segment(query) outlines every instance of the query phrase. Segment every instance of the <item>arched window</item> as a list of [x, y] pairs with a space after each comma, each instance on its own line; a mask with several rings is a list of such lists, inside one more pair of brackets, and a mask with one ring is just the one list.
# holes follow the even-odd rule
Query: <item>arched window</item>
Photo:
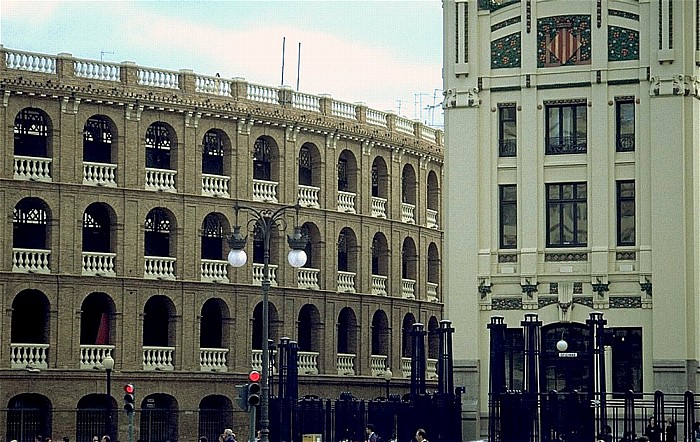
[[201, 247], [201, 259], [220, 260], [224, 260], [224, 228], [222, 224], [220, 216], [217, 214], [213, 213], [206, 216], [204, 220], [202, 228]]
[[225, 154], [224, 141], [222, 136], [218, 131], [210, 130], [205, 133], [203, 141], [202, 162], [202, 173], [214, 175], [224, 175], [224, 158]]
[[311, 155], [308, 143], [301, 146], [299, 153], [299, 168], [298, 175], [299, 185], [312, 186], [312, 168]]
[[99, 116], [93, 116], [86, 121], [83, 131], [83, 160], [87, 162], [100, 163], [108, 164], [112, 162], [112, 131], [109, 123], [106, 118]]
[[171, 150], [173, 146], [173, 141], [168, 127], [163, 123], [158, 122], [150, 125], [147, 130], [145, 139], [146, 155], [146, 167], [158, 169], [170, 169], [170, 162]]
[[48, 242], [48, 214], [45, 205], [41, 200], [34, 198], [25, 198], [16, 205], [13, 211], [13, 248], [38, 249], [46, 249]]
[[272, 174], [271, 159], [272, 153], [271, 144], [268, 138], [260, 137], [254, 142], [253, 173], [254, 179], [266, 181], [272, 181]]
[[94, 203], [87, 207], [83, 215], [83, 232], [82, 237], [83, 241], [82, 250], [86, 252], [100, 252], [107, 253], [111, 252], [111, 222], [109, 213], [106, 207], [100, 203]]
[[145, 223], [145, 256], [155, 256], [166, 257], [170, 256], [170, 243], [171, 221], [166, 211], [161, 208], [155, 208], [148, 213]]
[[48, 157], [48, 151], [49, 129], [48, 118], [42, 110], [33, 108], [25, 108], [20, 111], [15, 118], [14, 123], [14, 154], [17, 155], [33, 157]]

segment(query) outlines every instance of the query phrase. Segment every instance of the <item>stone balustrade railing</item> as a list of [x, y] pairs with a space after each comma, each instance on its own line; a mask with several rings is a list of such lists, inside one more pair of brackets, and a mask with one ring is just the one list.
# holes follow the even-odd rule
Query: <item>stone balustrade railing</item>
[[339, 212], [352, 213], [356, 213], [355, 204], [355, 200], [356, 194], [354, 193], [342, 191], [338, 191], [338, 202], [337, 209]]
[[228, 372], [227, 361], [227, 355], [229, 350], [225, 348], [200, 348], [200, 371], [213, 372]]
[[80, 344], [80, 369], [104, 369], [102, 362], [106, 356], [113, 357], [114, 345], [86, 345]]
[[37, 157], [30, 157], [15, 155], [14, 158], [14, 179], [19, 180], [25, 180], [47, 182], [51, 182], [52, 180], [51, 170], [52, 158]]
[[277, 203], [278, 201], [276, 193], [277, 187], [279, 183], [277, 182], [261, 180], [253, 179], [253, 200], [263, 202]]
[[437, 359], [426, 358], [426, 380], [433, 380], [438, 378], [437, 367]]
[[10, 343], [10, 362], [11, 368], [25, 368], [44, 369], [48, 368], [48, 360], [47, 356], [49, 347], [49, 344], [19, 343]]
[[337, 280], [337, 291], [343, 293], [356, 293], [355, 282], [356, 272], [338, 271]]
[[230, 177], [226, 176], [206, 174], [202, 173], [202, 195], [227, 198], [230, 197], [229, 188]]
[[88, 252], [82, 251], [82, 274], [88, 276], [108, 276], [112, 277], [116, 276], [115, 265], [116, 253], [100, 252]]
[[228, 282], [228, 262], [225, 260], [219, 260], [201, 259], [201, 281], [212, 282]]
[[[251, 356], [251, 369], [261, 372], [262, 370], [262, 350], [257, 349], [253, 349]], [[276, 351], [272, 350], [269, 356], [272, 367], [271, 374], [273, 375], [277, 374], [277, 368], [275, 364], [276, 360], [275, 359]]]
[[35, 249], [13, 248], [12, 267], [12, 272], [17, 272], [38, 273], [47, 274], [51, 272], [50, 267], [50, 262], [51, 250], [39, 249]]
[[298, 275], [298, 288], [317, 290], [320, 288], [318, 282], [320, 270], [318, 269], [302, 267], [302, 268], [297, 269]]
[[371, 376], [383, 376], [387, 369], [387, 363], [388, 357], [385, 355], [370, 355], [370, 360]]
[[[128, 61], [117, 63], [76, 58], [67, 53], [49, 55], [11, 49], [0, 46], [0, 73], [3, 77], [13, 75], [11, 71], [16, 71], [16, 77], [26, 76], [27, 72], [34, 76], [47, 76], [53, 85], [62, 84], [79, 87], [84, 80], [104, 82], [111, 90], [115, 82], [128, 88], [128, 92], [149, 96], [155, 101], [175, 101], [192, 102], [194, 93], [202, 95], [201, 102], [213, 101], [206, 96], [224, 99], [218, 105], [223, 109], [230, 105], [231, 100], [242, 103], [246, 101], [280, 106], [357, 122], [383, 128], [402, 136], [415, 139], [429, 145], [416, 147], [442, 156], [442, 132], [397, 115], [368, 108], [362, 103], [349, 103], [336, 100], [327, 95], [314, 95], [297, 92], [287, 86], [273, 87], [249, 83], [243, 78], [224, 78], [201, 75], [186, 69], [175, 71], [143, 67]], [[180, 92], [175, 99], [172, 90]], [[183, 93], [192, 95], [187, 98], [182, 97]]]
[[116, 173], [117, 165], [115, 164], [96, 163], [84, 161], [83, 164], [83, 183], [87, 185], [103, 186], [108, 187], [116, 187]]
[[174, 280], [176, 277], [176, 258], [172, 257], [164, 257], [144, 256], [144, 278], [151, 279], [161, 279]]
[[298, 351], [298, 370], [299, 374], [306, 375], [315, 375], [319, 373], [318, 364], [318, 360], [319, 352]]
[[415, 287], [416, 281], [412, 279], [402, 278], [402, 299], [415, 299]]
[[374, 217], [383, 218], [387, 218], [386, 209], [387, 198], [375, 197], [373, 195], [371, 202], [371, 215]]
[[411, 376], [411, 358], [409, 357], [402, 357], [401, 362], [401, 375], [405, 378], [410, 378]]
[[401, 210], [401, 221], [405, 223], [415, 224], [415, 205], [407, 203], [402, 203]]
[[[261, 285], [264, 277], [264, 264], [257, 263], [253, 263], [253, 284], [257, 285]], [[276, 272], [277, 274], [278, 265], [274, 264], [269, 264], [269, 277], [271, 286], [278, 286]]]
[[336, 364], [337, 368], [337, 375], [342, 376], [355, 375], [354, 363], [356, 356], [355, 354], [351, 354], [337, 353], [337, 360]]
[[177, 192], [176, 183], [176, 177], [177, 171], [173, 170], [146, 168], [145, 170], [146, 174], [145, 189], [148, 190], [171, 192]]
[[389, 295], [386, 289], [386, 284], [389, 277], [382, 275], [372, 275], [372, 282], [371, 293], [375, 295], [385, 296]]
[[143, 348], [143, 370], [150, 371], [156, 370], [165, 371], [174, 371], [174, 366], [173, 364], [175, 347], [167, 347], [145, 346]]
[[426, 226], [429, 228], [436, 229], [439, 227], [438, 224], [438, 214], [437, 210], [429, 209], [426, 210], [426, 215], [427, 219]]
[[302, 185], [298, 185], [298, 201], [300, 206], [305, 207], [316, 208], [320, 208], [319, 199], [319, 193], [320, 189], [318, 187]]

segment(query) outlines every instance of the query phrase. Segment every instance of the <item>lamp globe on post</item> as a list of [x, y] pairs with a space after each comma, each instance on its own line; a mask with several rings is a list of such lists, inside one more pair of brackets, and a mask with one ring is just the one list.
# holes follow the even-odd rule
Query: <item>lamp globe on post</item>
[[240, 233], [240, 226], [235, 226], [234, 231], [228, 240], [230, 248], [230, 251], [227, 258], [228, 262], [231, 266], [236, 268], [241, 267], [247, 262], [247, 256], [244, 248], [246, 244], [246, 237], [243, 237]]
[[390, 383], [393, 376], [393, 374], [390, 368], [388, 367], [387, 367], [383, 374], [383, 377], [386, 383], [386, 396], [387, 400], [389, 399], [390, 387]]
[[568, 348], [568, 344], [566, 340], [565, 341], [563, 337], [556, 343], [556, 347], [559, 352], [565, 352]]
[[115, 362], [112, 356], [108, 354], [104, 357], [102, 361], [102, 365], [106, 372], [106, 401], [105, 405], [106, 421], [106, 430], [105, 434], [111, 437], [112, 423], [112, 409], [111, 386], [111, 373], [114, 367]]
[[305, 265], [308, 257], [305, 251], [305, 248], [308, 242], [308, 238], [301, 233], [301, 227], [295, 226], [293, 234], [288, 235], [288, 243], [291, 249], [288, 255], [288, 261], [291, 266], [295, 268], [299, 268]]

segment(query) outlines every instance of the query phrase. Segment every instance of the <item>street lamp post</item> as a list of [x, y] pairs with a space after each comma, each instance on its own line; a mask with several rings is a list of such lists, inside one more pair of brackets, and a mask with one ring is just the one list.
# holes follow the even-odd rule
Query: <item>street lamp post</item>
[[[268, 344], [269, 338], [269, 301], [270, 273], [269, 269], [270, 239], [274, 230], [282, 231], [286, 230], [287, 222], [283, 215], [290, 209], [294, 209], [298, 220], [299, 205], [293, 206], [284, 206], [275, 210], [269, 209], [258, 209], [240, 205], [236, 202], [234, 206], [236, 221], [233, 232], [229, 240], [230, 251], [228, 255], [228, 263], [234, 267], [242, 267], [246, 262], [247, 258], [244, 248], [246, 244], [246, 238], [241, 235], [238, 220], [238, 214], [240, 210], [245, 210], [250, 216], [248, 223], [248, 230], [254, 233], [256, 232], [262, 237], [263, 243], [262, 314], [262, 367], [260, 417], [260, 424], [261, 442], [269, 442], [269, 415], [268, 411], [270, 394], [269, 377], [270, 349]], [[302, 234], [299, 226], [295, 225], [293, 234], [288, 235], [288, 243], [291, 249], [288, 256], [288, 262], [294, 267], [302, 267], [306, 262], [307, 258], [305, 249], [308, 239]]]
[[115, 363], [114, 359], [109, 354], [102, 359], [102, 364], [106, 372], [106, 430], [104, 434], [112, 437], [111, 433], [112, 429], [112, 408], [111, 385], [111, 372], [114, 367]]
[[390, 368], [386, 366], [386, 369], [383, 374], [383, 377], [386, 383], [386, 399], [389, 400], [390, 386], [390, 384], [393, 374]]

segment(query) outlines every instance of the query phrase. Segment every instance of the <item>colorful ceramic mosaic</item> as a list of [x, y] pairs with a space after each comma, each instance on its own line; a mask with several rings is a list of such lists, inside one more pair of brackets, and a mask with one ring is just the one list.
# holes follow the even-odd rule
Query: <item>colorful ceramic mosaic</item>
[[521, 66], [521, 38], [520, 33], [516, 33], [501, 38], [491, 42], [491, 69], [506, 68], [516, 68]]
[[613, 26], [608, 26], [608, 61], [614, 61], [639, 60], [639, 32], [634, 30]]
[[572, 15], [568, 16], [558, 16], [542, 18], [538, 20], [537, 30], [538, 34], [538, 67], [548, 67], [567, 66], [583, 64], [589, 64], [591, 60], [591, 18], [587, 15]]

